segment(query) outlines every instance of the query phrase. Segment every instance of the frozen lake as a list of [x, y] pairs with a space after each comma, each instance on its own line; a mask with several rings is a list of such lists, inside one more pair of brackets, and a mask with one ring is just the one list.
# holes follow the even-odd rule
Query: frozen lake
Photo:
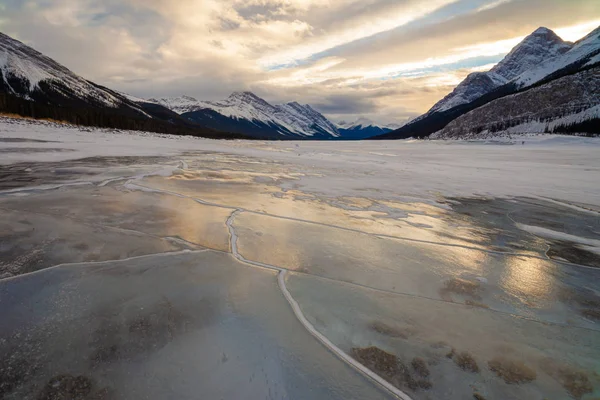
[[536, 136], [501, 142], [229, 142], [86, 129], [0, 118], [0, 360], [0, 398], [11, 399], [380, 399], [593, 399], [600, 395], [600, 139]]

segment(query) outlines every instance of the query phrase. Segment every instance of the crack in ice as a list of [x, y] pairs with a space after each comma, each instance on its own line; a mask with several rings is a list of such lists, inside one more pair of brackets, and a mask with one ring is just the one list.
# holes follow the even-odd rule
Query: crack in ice
[[186, 249], [178, 251], [155, 253], [125, 258], [100, 261], [87, 261], [68, 263], [62, 263], [49, 267], [1, 279], [0, 282], [4, 282], [18, 279], [33, 275], [42, 273], [49, 270], [57, 269], [61, 267], [86, 266], [93, 265], [97, 265], [128, 261], [152, 257], [165, 257], [183, 254], [196, 254], [210, 251], [214, 251], [211, 249], [205, 249], [193, 250]]
[[239, 209], [235, 209], [232, 213], [228, 218], [226, 222], [226, 225], [228, 228], [230, 239], [230, 244], [231, 254], [239, 261], [251, 265], [273, 270], [280, 271], [284, 270], [283, 268], [272, 265], [249, 260], [239, 253], [237, 246], [237, 241], [238, 237], [235, 231], [233, 224], [234, 218], [244, 210]]
[[319, 341], [326, 347], [344, 361], [397, 397], [403, 400], [413, 400], [407, 394], [397, 388], [363, 365], [355, 360], [334, 344], [325, 336], [318, 331], [306, 318], [299, 305], [292, 296], [286, 286], [285, 282], [285, 278], [288, 272], [286, 269], [282, 269], [278, 275], [278, 284], [284, 296], [292, 308], [295, 315], [302, 325]]
[[241, 209], [236, 209], [231, 213], [226, 222], [230, 236], [230, 248], [233, 256], [240, 262], [251, 265], [278, 271], [278, 285], [284, 297], [288, 302], [292, 309], [295, 316], [308, 332], [340, 359], [368, 378], [372, 380], [396, 397], [402, 400], [413, 400], [407, 394], [392, 385], [363, 365], [355, 360], [342, 350], [316, 329], [312, 323], [306, 318], [298, 304], [289, 291], [285, 283], [285, 278], [288, 272], [287, 269], [272, 265], [248, 260], [239, 253], [237, 246], [237, 241], [238, 237], [235, 231], [233, 224], [236, 216], [245, 211]]

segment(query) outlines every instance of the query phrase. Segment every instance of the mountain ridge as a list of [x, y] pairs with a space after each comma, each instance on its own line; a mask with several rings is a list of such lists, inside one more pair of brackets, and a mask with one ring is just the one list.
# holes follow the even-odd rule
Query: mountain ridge
[[[453, 90], [453, 92], [440, 101], [426, 113], [416, 118], [401, 128], [390, 133], [378, 136], [372, 139], [399, 139], [413, 137], [425, 137], [442, 130], [450, 123], [456, 119], [481, 107], [490, 102], [503, 97], [525, 91], [550, 82], [561, 77], [571, 75], [600, 63], [600, 26], [575, 43], [571, 44], [563, 41], [564, 45], [557, 40], [556, 34], [547, 28], [539, 28], [520, 43], [499, 63], [500, 67], [496, 71], [502, 67], [509, 64], [508, 60], [518, 53], [519, 49], [528, 48], [527, 42], [532, 38], [545, 39], [551, 49], [549, 56], [538, 62], [539, 53], [534, 63], [530, 62], [525, 64], [532, 65], [523, 72], [516, 68], [521, 73], [511, 80], [500, 86], [489, 82], [490, 76], [490, 70], [486, 73], [471, 74]], [[459, 93], [467, 87], [473, 93], [482, 86], [469, 86], [472, 79], [478, 79], [491, 84], [472, 96], [473, 100], [467, 102], [459, 101], [442, 111], [438, 105], [448, 103], [448, 98], [452, 98], [453, 94]]]
[[202, 101], [187, 95], [176, 97], [158, 99], [154, 98], [147, 100], [164, 106], [178, 113], [183, 117], [215, 129], [226, 127], [231, 130], [257, 136], [261, 131], [271, 138], [326, 139], [330, 140], [347, 139], [359, 139], [392, 131], [375, 125], [356, 128], [350, 130], [333, 123], [309, 104], [301, 104], [295, 101], [274, 105], [270, 103], [249, 91], [234, 92], [224, 100], [212, 101]]
[[449, 94], [433, 106], [425, 115], [431, 114], [435, 112], [446, 111], [456, 106], [468, 103], [507, 83], [546, 59], [562, 54], [571, 49], [572, 45], [564, 41], [550, 29], [541, 26], [531, 34], [527, 36], [518, 44], [497, 64], [487, 72], [475, 72], [469, 75]]

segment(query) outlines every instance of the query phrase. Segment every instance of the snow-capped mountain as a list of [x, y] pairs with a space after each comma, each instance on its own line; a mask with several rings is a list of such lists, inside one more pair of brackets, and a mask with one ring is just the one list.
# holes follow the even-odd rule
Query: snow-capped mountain
[[290, 102], [276, 107], [283, 112], [281, 116], [291, 126], [293, 126], [300, 131], [305, 133], [313, 131], [317, 134], [328, 134], [334, 137], [339, 137], [340, 135], [336, 126], [319, 112], [315, 110], [308, 104], [302, 105], [296, 102]]
[[[585, 133], [600, 133], [600, 66], [588, 69], [556, 79], [530, 89], [494, 100], [478, 108], [455, 119], [438, 132], [432, 134], [430, 138], [484, 138], [506, 134], [547, 132], [548, 133], [570, 132]], [[590, 124], [596, 124], [595, 130]]]
[[[594, 77], [579, 73], [591, 69], [597, 71], [597, 67], [600, 63], [600, 27], [594, 30], [584, 38], [573, 44], [562, 41], [555, 33], [546, 28], [539, 28], [517, 45], [504, 59], [488, 72], [471, 74], [450, 94], [440, 101], [427, 113], [415, 119], [398, 130], [377, 138], [392, 138], [425, 137], [437, 131], [439, 137], [473, 134], [472, 129], [480, 132], [489, 129], [495, 130], [513, 124], [519, 125], [524, 121], [542, 117], [547, 123], [556, 118], [582, 112], [600, 102], [600, 94], [586, 93], [587, 98], [580, 101], [576, 98], [565, 98], [564, 93], [551, 93], [564, 85], [545, 85], [566, 76], [572, 77], [562, 81], [575, 85], [584, 78], [589, 85]], [[540, 85], [545, 86], [544, 90], [534, 91], [537, 96], [552, 96], [550, 103], [544, 99], [534, 100], [535, 96], [522, 96], [523, 92], [536, 89]], [[467, 116], [481, 111], [484, 107], [488, 119], [487, 123], [480, 123], [479, 118], [468, 119]], [[487, 105], [492, 103], [498, 107], [511, 107], [508, 109], [492, 111]], [[577, 90], [568, 90], [565, 94], [576, 96]], [[459, 121], [465, 122], [464, 130], [456, 125]], [[513, 101], [498, 101], [511, 96]], [[592, 113], [586, 112], [584, 118], [591, 118]], [[446, 126], [453, 129], [451, 134], [446, 131]], [[540, 104], [545, 104], [545, 108], [540, 110]], [[528, 103], [520, 104], [521, 100]]]
[[492, 68], [490, 72], [495, 73], [508, 81], [535, 67], [540, 63], [550, 58], [562, 55], [572, 48], [572, 43], [563, 41], [556, 33], [549, 29], [544, 27], [540, 27], [528, 36], [507, 54], [497, 65]]
[[514, 81], [519, 88], [530, 86], [545, 79], [545, 78], [550, 77], [557, 72], [574, 64], [581, 64], [576, 67], [589, 66], [600, 63], [600, 26], [577, 42], [566, 52], [554, 57], [549, 58], [527, 70], [520, 74]]
[[349, 139], [362, 139], [388, 133], [400, 127], [398, 125], [386, 126], [379, 126], [373, 121], [367, 118], [362, 117], [353, 122], [340, 121], [337, 125], [342, 138]]
[[338, 128], [345, 129], [359, 128], [371, 126], [375, 126], [375, 123], [371, 120], [367, 118], [363, 117], [361, 117], [356, 120], [351, 122], [341, 121], [337, 123]]
[[448, 110], [459, 105], [468, 103], [503, 85], [546, 60], [563, 54], [571, 49], [571, 44], [564, 41], [548, 28], [541, 27], [528, 36], [514, 48], [495, 66], [489, 72], [476, 72], [471, 74], [462, 82], [447, 96], [432, 107], [425, 115]]
[[193, 97], [184, 95], [184, 96], [168, 98], [163, 98], [159, 99], [151, 98], [146, 101], [153, 103], [159, 104], [177, 113], [178, 114], [182, 114], [188, 112], [195, 111], [204, 107], [199, 106], [199, 101]]
[[0, 91], [12, 94], [27, 100], [34, 100], [69, 105], [85, 103], [90, 105], [114, 108], [126, 107], [140, 114], [146, 114], [138, 106], [117, 93], [90, 82], [75, 74], [65, 67], [48, 57], [28, 46], [0, 32]]
[[183, 96], [175, 98], [149, 99], [178, 113], [183, 117], [216, 129], [226, 126], [231, 130], [256, 136], [277, 138], [282, 137], [315, 138], [338, 138], [340, 134], [336, 126], [320, 113], [308, 105], [302, 105], [296, 102], [278, 105], [274, 105], [250, 92], [234, 92], [227, 99], [219, 101], [201, 101], [189, 96]]
[[[567, 51], [532, 65], [529, 69], [516, 76], [511, 83], [517, 89], [516, 93], [495, 99], [453, 120], [441, 130], [433, 134], [431, 138], [471, 138], [520, 133], [545, 132], [583, 132], [600, 133], [600, 28], [598, 28], [572, 46]], [[598, 125], [597, 129], [591, 126]]]

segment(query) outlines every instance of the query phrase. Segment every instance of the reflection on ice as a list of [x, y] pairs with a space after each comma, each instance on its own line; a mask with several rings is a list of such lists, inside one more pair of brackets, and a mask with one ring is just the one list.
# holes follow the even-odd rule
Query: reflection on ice
[[131, 192], [119, 187], [108, 186], [75, 188], [66, 191], [49, 191], [25, 198], [6, 197], [0, 198], [0, 206], [13, 210], [41, 213], [68, 219], [86, 224], [99, 225], [140, 232], [162, 238], [175, 237], [193, 244], [224, 251], [228, 251], [228, 234], [224, 222], [231, 211], [225, 209], [203, 205], [189, 199], [155, 193]]
[[481, 227], [481, 232], [485, 232], [490, 245], [503, 247], [521, 252], [533, 250], [539, 254], [553, 259], [600, 267], [600, 257], [593, 252], [600, 247], [600, 241], [597, 240], [600, 223], [600, 213], [583, 206], [576, 206], [543, 199], [520, 198], [512, 199], [463, 198], [451, 200], [452, 208], [456, 213], [447, 215], [451, 220], [458, 220], [468, 224], [474, 224]]
[[[376, 234], [429, 242], [437, 242], [485, 248], [486, 244], [481, 233], [471, 226], [450, 225], [441, 217], [447, 212], [442, 209], [419, 203], [411, 203], [401, 207], [398, 202], [375, 201], [368, 199], [357, 200], [352, 198], [323, 198], [295, 190], [282, 190], [277, 182], [296, 179], [294, 172], [284, 176], [279, 172], [274, 173], [277, 179], [257, 180], [257, 174], [245, 172], [219, 172], [205, 171], [194, 175], [188, 173], [176, 174], [167, 180], [156, 177], [145, 178], [139, 184], [144, 188], [165, 191], [203, 200], [208, 202], [284, 218], [311, 221], [316, 223]], [[211, 178], [216, 173], [217, 179]]]
[[502, 286], [508, 288], [511, 295], [517, 297], [521, 302], [529, 307], [538, 308], [551, 299], [552, 295], [556, 295], [558, 282], [550, 277], [557, 274], [559, 268], [556, 264], [549, 263], [539, 259], [528, 257], [509, 257], [506, 263], [506, 269], [501, 281]]
[[560, 296], [561, 290], [577, 290], [591, 279], [597, 287], [600, 276], [600, 271], [556, 264], [550, 261], [529, 257], [491, 253], [459, 247], [448, 247], [424, 243], [389, 239], [317, 225], [246, 213], [236, 216], [234, 225], [238, 234], [238, 249], [243, 256], [248, 259], [334, 280], [342, 281], [379, 290], [471, 305], [548, 321], [594, 327], [594, 323], [581, 315], [573, 315], [573, 310], [565, 305]]

